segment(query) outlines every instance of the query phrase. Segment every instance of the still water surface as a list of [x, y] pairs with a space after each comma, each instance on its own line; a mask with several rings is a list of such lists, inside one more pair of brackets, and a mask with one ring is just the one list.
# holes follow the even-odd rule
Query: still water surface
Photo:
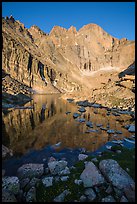
[[[33, 158], [34, 156], [34, 151], [41, 150], [46, 147], [53, 146], [57, 143], [61, 144], [57, 150], [62, 150], [65, 148], [84, 148], [88, 151], [93, 152], [95, 151], [108, 142], [115, 139], [117, 140], [121, 139], [125, 137], [130, 137], [132, 134], [128, 132], [128, 130], [121, 126], [132, 123], [130, 121], [131, 117], [129, 115], [121, 114], [120, 116], [116, 116], [111, 113], [107, 115], [108, 112], [107, 109], [101, 108], [86, 107], [86, 112], [82, 113], [80, 117], [85, 119], [87, 121], [91, 121], [94, 127], [92, 128], [87, 127], [85, 122], [82, 123], [73, 118], [73, 113], [76, 112], [78, 113], [78, 107], [75, 102], [76, 101], [70, 103], [66, 100], [61, 100], [59, 93], [54, 95], [33, 95], [33, 100], [24, 106], [32, 106], [32, 109], [12, 109], [8, 114], [4, 115], [3, 120], [3, 135], [2, 139], [4, 145], [12, 149], [14, 157], [14, 163], [16, 159], [26, 155], [31, 152], [33, 152]], [[122, 134], [109, 134], [104, 130], [99, 129], [101, 124], [105, 129], [108, 125], [110, 129], [122, 131]], [[99, 132], [85, 133], [85, 132], [90, 129], [96, 130]], [[3, 162], [7, 165], [10, 164], [10, 159]], [[35, 157], [38, 158], [38, 154], [35, 153]]]

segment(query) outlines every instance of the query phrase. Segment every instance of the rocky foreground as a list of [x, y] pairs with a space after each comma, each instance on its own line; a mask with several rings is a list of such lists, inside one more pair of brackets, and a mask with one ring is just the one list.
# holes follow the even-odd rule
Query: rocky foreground
[[25, 164], [18, 168], [16, 176], [4, 176], [4, 172], [3, 170], [2, 185], [2, 201], [5, 202], [135, 202], [135, 193], [134, 170], [134, 160], [135, 162], [134, 150], [129, 150], [125, 148], [121, 148], [113, 147], [113, 151], [105, 152], [100, 154], [96, 157], [88, 157], [85, 151], [81, 151], [81, 152], [78, 156], [79, 162], [72, 166], [68, 167], [68, 163], [65, 158], [57, 160], [53, 157], [47, 158], [48, 162], [46, 167], [44, 163], [33, 163]]

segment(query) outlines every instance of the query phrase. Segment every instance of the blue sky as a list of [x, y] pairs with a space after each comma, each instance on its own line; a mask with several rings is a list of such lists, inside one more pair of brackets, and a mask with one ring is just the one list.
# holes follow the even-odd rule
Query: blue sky
[[53, 26], [58, 25], [68, 29], [71, 25], [75, 26], [77, 30], [78, 30], [86, 24], [93, 23], [97, 24], [103, 28], [107, 32], [111, 35], [119, 39], [125, 37], [129, 40], [135, 40], [135, 2], [2, 2], [2, 17], [13, 15], [13, 17], [23, 23], [24, 23], [25, 27], [29, 28], [33, 25], [37, 25], [40, 29], [47, 33], [49, 33]]

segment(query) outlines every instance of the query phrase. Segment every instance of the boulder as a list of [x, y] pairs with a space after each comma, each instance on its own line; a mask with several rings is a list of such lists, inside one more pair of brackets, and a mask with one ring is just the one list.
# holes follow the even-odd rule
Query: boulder
[[14, 194], [11, 192], [5, 189], [2, 189], [2, 202], [17, 202], [17, 200]]
[[84, 193], [86, 195], [88, 199], [88, 201], [93, 201], [96, 197], [96, 195], [93, 189], [91, 188], [87, 188]]
[[36, 191], [35, 187], [33, 187], [27, 192], [26, 197], [26, 202], [36, 202]]
[[21, 179], [26, 178], [30, 178], [37, 177], [37, 178], [41, 177], [44, 172], [44, 164], [38, 164], [28, 163], [30, 164], [25, 164], [18, 168], [17, 172], [17, 176]]
[[85, 154], [79, 154], [78, 157], [79, 160], [83, 160], [87, 158], [89, 156]]
[[91, 162], [87, 162], [85, 166], [85, 168], [81, 175], [80, 174], [80, 179], [83, 181], [84, 187], [91, 187], [99, 185], [104, 183], [105, 182], [104, 178], [99, 171], [95, 165]]
[[76, 179], [75, 178], [74, 183], [78, 185], [82, 184], [82, 180], [78, 179], [80, 180]]
[[44, 177], [42, 180], [43, 185], [46, 187], [52, 186], [53, 181], [53, 177]]
[[2, 180], [2, 188], [10, 191], [11, 192], [16, 195], [16, 193], [17, 195], [20, 189], [20, 185], [18, 177], [12, 176], [13, 177], [5, 176], [7, 177], [3, 177]]
[[56, 202], [63, 202], [65, 197], [66, 196], [71, 193], [70, 192], [69, 190], [64, 190], [61, 194], [56, 197], [55, 197], [53, 201]]
[[67, 181], [69, 178], [69, 176], [64, 176], [60, 177], [61, 181]]
[[117, 162], [117, 161], [110, 159], [106, 159], [108, 160], [102, 160], [99, 164], [99, 168], [102, 173], [109, 182], [112, 183], [113, 186], [121, 190], [123, 190], [125, 187], [130, 185], [131, 184], [135, 185], [133, 180], [128, 174], [125, 170], [123, 170]]
[[130, 125], [128, 129], [128, 131], [133, 133], [134, 131], [135, 133], [135, 125]]
[[58, 174], [59, 175], [66, 175], [70, 174], [70, 171], [68, 167], [66, 165], [65, 169], [61, 170]]
[[59, 172], [63, 170], [63, 168], [64, 170], [67, 165], [67, 161], [59, 160], [61, 161], [56, 161], [50, 162], [48, 163], [48, 167], [50, 171], [51, 174], [54, 175], [59, 174]]

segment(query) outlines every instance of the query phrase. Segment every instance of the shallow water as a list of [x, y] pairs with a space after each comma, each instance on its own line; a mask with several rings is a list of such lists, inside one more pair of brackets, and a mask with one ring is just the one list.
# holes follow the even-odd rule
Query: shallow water
[[[128, 132], [128, 130], [121, 126], [125, 125], [130, 124], [131, 116], [123, 114], [119, 116], [113, 115], [111, 111], [109, 116], [107, 115], [108, 111], [104, 108], [100, 108], [86, 107], [86, 112], [82, 113], [80, 117], [85, 119], [85, 121], [91, 121], [94, 127], [92, 128], [87, 127], [85, 122], [82, 123], [73, 118], [73, 113], [75, 112], [79, 113], [78, 111], [79, 107], [77, 106], [75, 102], [70, 102], [61, 99], [59, 94], [53, 95], [33, 95], [33, 100], [24, 106], [32, 106], [34, 109], [12, 109], [9, 113], [4, 115], [2, 124], [3, 128], [3, 133], [2, 140], [4, 145], [12, 149], [14, 157], [3, 162], [3, 166], [8, 169], [8, 165], [12, 166], [16, 164], [20, 164], [19, 159], [22, 163], [31, 162], [40, 162], [44, 158], [44, 154], [48, 154], [50, 151], [55, 153], [67, 148], [71, 149], [84, 148], [88, 151], [93, 152], [97, 150], [103, 146], [103, 145], [112, 140], [119, 140], [125, 137], [129, 137], [133, 134]], [[109, 129], [117, 130], [122, 131], [122, 134], [109, 134], [104, 130], [100, 130], [99, 123], [105, 128], [109, 125]], [[87, 130], [96, 130], [99, 132], [94, 132], [86, 133]], [[58, 146], [54, 144], [59, 143]], [[71, 112], [67, 114], [67, 112]]]

